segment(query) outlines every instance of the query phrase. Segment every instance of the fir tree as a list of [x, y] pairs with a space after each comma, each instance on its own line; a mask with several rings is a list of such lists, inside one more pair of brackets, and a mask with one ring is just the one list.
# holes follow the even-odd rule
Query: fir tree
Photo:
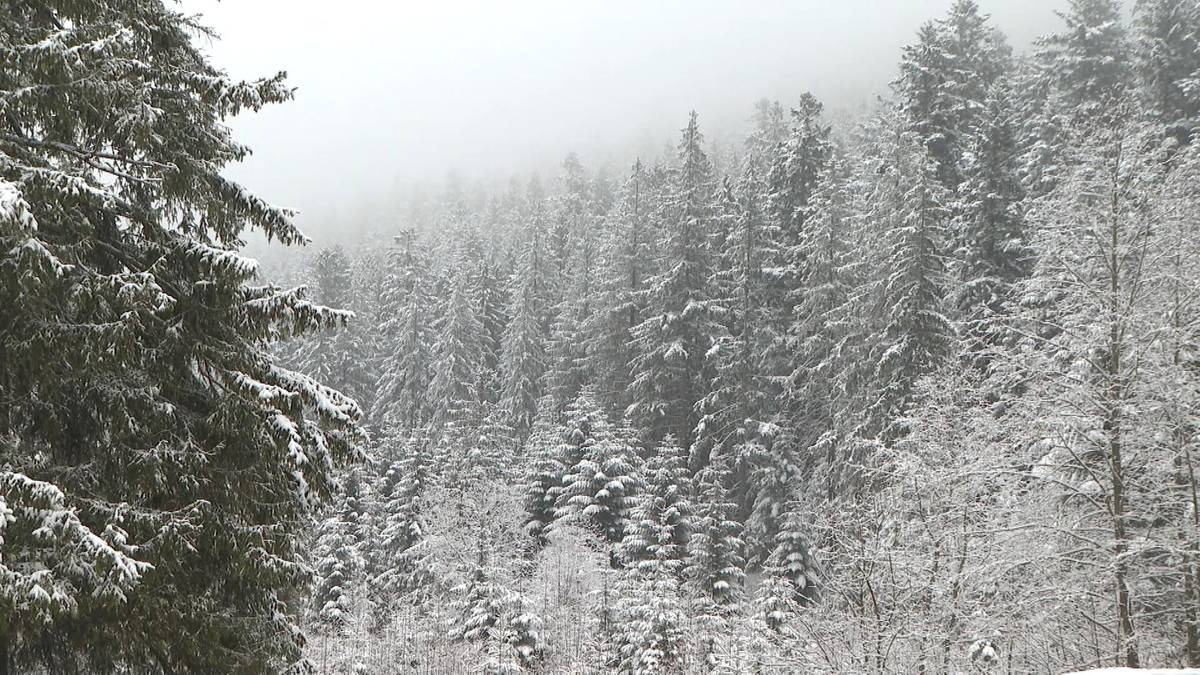
[[1181, 144], [1190, 143], [1200, 122], [1200, 55], [1200, 4], [1183, 0], [1141, 0], [1135, 4], [1137, 32], [1134, 50], [1135, 67], [1139, 80], [1141, 97], [1148, 115], [1164, 125], [1164, 130]]
[[432, 284], [424, 259], [425, 253], [419, 248], [415, 233], [410, 231], [400, 235], [389, 256], [391, 269], [384, 281], [380, 299], [383, 318], [379, 328], [381, 342], [378, 387], [371, 417], [379, 424], [397, 424], [406, 429], [418, 428], [430, 417], [430, 403], [427, 397], [431, 376], [433, 337], [430, 326], [433, 316]]
[[695, 404], [703, 397], [707, 379], [705, 357], [715, 330], [709, 313], [708, 280], [712, 270], [706, 241], [711, 228], [713, 187], [712, 166], [704, 152], [696, 114], [692, 113], [679, 145], [679, 165], [674, 171], [663, 249], [662, 271], [647, 282], [647, 314], [633, 330], [634, 355], [631, 365], [633, 376], [629, 413], [649, 439], [659, 439], [671, 433], [689, 446], [696, 423]]
[[349, 626], [353, 609], [353, 588], [357, 586], [363, 567], [362, 546], [365, 538], [364, 525], [366, 518], [364, 507], [361, 481], [356, 472], [346, 477], [343, 490], [331, 515], [321, 521], [314, 548], [314, 565], [316, 577], [311, 599], [315, 622], [334, 633], [341, 632]]
[[945, 232], [948, 216], [945, 191], [937, 180], [935, 166], [910, 134], [901, 132], [892, 147], [895, 164], [886, 180], [892, 183], [894, 203], [888, 205], [884, 275], [878, 284], [877, 308], [883, 320], [873, 341], [872, 360], [877, 391], [868, 407], [867, 433], [888, 440], [904, 434], [898, 422], [910, 400], [912, 389], [917, 378], [930, 372], [948, 356], [953, 345], [954, 329], [944, 313], [946, 289]]
[[1085, 125], [1106, 124], [1117, 118], [1119, 112], [1116, 108], [1128, 94], [1131, 83], [1131, 54], [1118, 3], [1114, 0], [1071, 0], [1069, 10], [1059, 15], [1067, 25], [1064, 31], [1041, 38], [1038, 56], [1049, 71], [1076, 123]]
[[422, 505], [432, 478], [429, 440], [417, 434], [404, 439], [388, 439], [387, 445], [400, 445], [397, 449], [384, 454], [392, 456], [376, 488], [378, 507], [375, 536], [367, 544], [368, 587], [377, 623], [382, 623], [404, 594], [419, 590], [432, 582], [423, 552], [418, 546], [424, 538], [426, 528]]
[[965, 151], [966, 136], [975, 125], [989, 87], [1008, 68], [1008, 50], [999, 34], [988, 26], [988, 16], [980, 13], [976, 0], [956, 0], [945, 19], [926, 23], [920, 30], [917, 43], [905, 48], [901, 61], [901, 75], [895, 86], [900, 99], [900, 106], [912, 129], [922, 140], [937, 165], [938, 178], [947, 189], [956, 189], [962, 178], [960, 162]]
[[332, 461], [356, 457], [358, 407], [336, 391], [275, 364], [267, 351], [269, 342], [344, 322], [348, 315], [311, 304], [301, 291], [254, 284], [256, 265], [235, 252], [249, 230], [291, 246], [305, 241], [285, 210], [273, 208], [221, 174], [250, 151], [233, 140], [223, 120], [291, 97], [282, 75], [240, 83], [213, 67], [193, 38], [206, 32], [193, 19], [155, 0], [133, 0], [119, 4], [51, 2], [9, 5], [0, 15], [5, 67], [0, 75], [5, 121], [0, 137], [0, 279], [0, 372], [4, 551], [0, 569], [0, 670], [90, 671], [265, 672], [304, 667], [294, 605], [284, 602], [306, 582], [296, 542], [311, 509], [332, 491]]
[[451, 281], [450, 291], [438, 329], [438, 336], [433, 346], [432, 377], [428, 391], [428, 401], [434, 413], [433, 422], [438, 426], [457, 419], [480, 402], [480, 383], [483, 366], [482, 325], [478, 316], [478, 309], [472, 300], [469, 274], [466, 269], [458, 268]]
[[789, 506], [783, 525], [777, 535], [774, 549], [767, 563], [767, 568], [786, 579], [795, 593], [795, 601], [803, 603], [814, 601], [817, 596], [817, 583], [820, 571], [807, 525], [800, 511], [797, 503], [793, 502]]
[[[563, 461], [572, 461], [576, 453], [573, 446], [562, 442], [556, 413], [551, 399], [547, 396], [542, 398], [530, 433], [524, 442], [522, 455], [529, 469], [525, 482], [524, 504], [526, 512], [525, 531], [543, 544], [547, 528], [556, 520], [557, 512], [555, 502], [568, 467]], [[566, 420], [579, 420], [575, 410], [566, 412]]]
[[693, 511], [686, 453], [672, 437], [668, 436], [656, 447], [645, 468], [645, 490], [635, 499], [629, 526], [621, 543], [621, 557], [635, 568], [647, 568], [668, 563], [673, 573], [680, 573], [693, 525]]
[[822, 120], [823, 104], [810, 93], [805, 93], [791, 113], [791, 126], [787, 140], [778, 148], [768, 177], [769, 211], [781, 234], [781, 242], [785, 247], [794, 245], [798, 239], [808, 216], [811, 198], [820, 174], [824, 170], [831, 151], [830, 129]]
[[562, 479], [562, 488], [555, 496], [558, 517], [569, 519], [594, 531], [610, 543], [619, 542], [624, 535], [631, 502], [640, 485], [638, 474], [637, 457], [628, 434], [613, 428], [586, 389], [576, 400], [567, 414], [568, 421], [574, 415], [578, 420], [565, 436], [564, 457], [577, 457], [573, 464], [562, 463], [569, 468]]
[[734, 519], [736, 506], [729, 498], [724, 486], [722, 472], [708, 471], [700, 477], [695, 507], [694, 531], [688, 541], [688, 555], [685, 574], [690, 585], [704, 601], [722, 608], [736, 603], [742, 598], [745, 560], [742, 554], [741, 525]]
[[622, 189], [616, 205], [607, 217], [599, 248], [595, 307], [584, 328], [586, 335], [586, 366], [593, 376], [596, 394], [604, 408], [614, 414], [622, 414], [629, 404], [630, 369], [632, 330], [640, 323], [644, 307], [644, 288], [654, 266], [650, 243], [654, 240], [650, 215], [653, 187], [651, 178], [638, 160]]
[[[365, 325], [356, 314], [346, 327], [321, 331], [298, 343], [295, 360], [298, 368], [312, 377], [353, 397], [365, 408], [374, 388], [373, 378], [367, 367], [369, 353], [364, 339]], [[338, 246], [320, 251], [312, 264], [312, 274], [316, 289], [317, 300], [326, 306], [341, 309], [351, 309], [353, 302], [353, 278], [350, 261], [342, 248]]]

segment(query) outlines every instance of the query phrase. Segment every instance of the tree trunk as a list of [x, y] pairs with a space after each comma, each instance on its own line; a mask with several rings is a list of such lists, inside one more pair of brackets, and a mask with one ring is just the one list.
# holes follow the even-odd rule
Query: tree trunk
[[1124, 666], [1138, 668], [1139, 659], [1134, 628], [1130, 593], [1127, 580], [1128, 568], [1126, 557], [1128, 546], [1125, 518], [1125, 488], [1122, 452], [1122, 404], [1124, 395], [1122, 371], [1123, 322], [1121, 311], [1121, 258], [1119, 251], [1121, 224], [1120, 183], [1121, 149], [1118, 145], [1118, 155], [1114, 170], [1109, 249], [1109, 339], [1105, 399], [1105, 429], [1108, 440], [1108, 460], [1111, 484], [1111, 500], [1110, 509], [1114, 538], [1113, 555], [1118, 621], [1118, 652], [1123, 651]]

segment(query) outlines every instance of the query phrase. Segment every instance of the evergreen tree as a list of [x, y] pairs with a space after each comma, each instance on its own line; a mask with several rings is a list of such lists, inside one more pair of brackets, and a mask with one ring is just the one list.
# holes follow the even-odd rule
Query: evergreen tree
[[[373, 378], [367, 367], [369, 353], [364, 339], [365, 325], [356, 314], [347, 326], [318, 332], [297, 344], [296, 366], [311, 377], [355, 398], [364, 408], [374, 388]], [[353, 279], [349, 257], [339, 245], [319, 251], [312, 265], [312, 276], [315, 283], [317, 300], [325, 306], [341, 309], [351, 309], [353, 302]]]
[[449, 630], [449, 638], [475, 642], [488, 639], [504, 612], [507, 592], [498, 578], [500, 570], [493, 563], [484, 539], [480, 538], [476, 558], [468, 570], [466, 580], [455, 587], [454, 591], [457, 598], [451, 607], [456, 617]]
[[804, 451], [804, 467], [786, 451], [793, 446], [787, 443], [774, 443], [738, 457], [739, 478], [748, 474], [753, 481], [744, 491], [757, 515], [746, 525], [760, 534], [760, 543], [772, 541], [775, 529], [771, 524], [781, 511], [782, 484], [786, 477], [805, 476], [801, 490], [832, 495], [837, 462], [837, 416], [847, 405], [847, 392], [839, 384], [839, 374], [844, 368], [846, 341], [852, 322], [848, 314], [857, 311], [853, 299], [866, 271], [851, 242], [863, 204], [855, 201], [853, 188], [856, 180], [845, 156], [837, 153], [823, 175], [813, 201], [813, 214], [794, 255], [804, 261], [802, 280], [788, 336], [793, 353], [793, 370], [788, 380], [783, 418]]
[[1164, 125], [1165, 131], [1181, 144], [1190, 142], [1200, 121], [1200, 4], [1187, 0], [1141, 0], [1135, 4], [1137, 31], [1135, 49], [1135, 67], [1139, 78], [1141, 99], [1149, 116]]
[[704, 394], [707, 384], [705, 357], [715, 330], [709, 313], [708, 280], [712, 270], [706, 240], [711, 229], [713, 185], [712, 167], [701, 146], [703, 140], [694, 111], [679, 143], [679, 166], [674, 168], [669, 207], [669, 219], [665, 224], [662, 271], [647, 282], [647, 314], [633, 330], [634, 356], [630, 366], [633, 376], [629, 413], [647, 438], [657, 440], [671, 433], [689, 446], [697, 420], [694, 407]]
[[688, 541], [693, 527], [693, 511], [686, 453], [672, 436], [668, 436], [656, 447], [645, 468], [645, 489], [634, 501], [630, 522], [621, 544], [621, 557], [636, 568], [646, 568], [669, 563], [672, 573], [679, 573], [686, 554]]
[[792, 502], [784, 519], [784, 523], [777, 535], [774, 549], [767, 563], [767, 568], [786, 579], [796, 594], [795, 601], [803, 603], [811, 602], [816, 599], [817, 583], [820, 571], [806, 523], [803, 518], [797, 504]]
[[789, 131], [784, 109], [779, 102], [764, 98], [756, 102], [752, 122], [753, 128], [745, 143], [745, 154], [746, 170], [751, 171], [757, 176], [764, 179], [769, 175], [772, 163], [780, 145], [787, 140]]
[[827, 164], [831, 150], [830, 129], [822, 120], [823, 104], [810, 93], [805, 93], [791, 113], [791, 126], [787, 140], [777, 149], [768, 178], [768, 209], [780, 234], [782, 246], [789, 247], [795, 245], [809, 215], [811, 199], [821, 173]]
[[937, 165], [937, 177], [947, 189], [956, 189], [962, 179], [961, 166], [967, 136], [982, 111], [987, 90], [1008, 67], [1008, 49], [1000, 35], [988, 26], [989, 16], [980, 13], [976, 0], [956, 0], [945, 19], [926, 23], [920, 30], [917, 44], [905, 47], [901, 61], [901, 75], [895, 86], [900, 99], [900, 106], [912, 129], [922, 140]]
[[568, 262], [568, 276], [570, 282], [559, 308], [551, 333], [548, 350], [550, 368], [546, 374], [547, 391], [553, 398], [557, 406], [562, 407], [575, 398], [590, 378], [587, 369], [585, 327], [593, 312], [593, 289], [596, 248], [594, 231], [588, 228], [576, 233], [572, 250]]
[[1022, 200], [1024, 196], [1018, 173], [1018, 151], [1007, 86], [1000, 84], [993, 88], [978, 126], [973, 133], [964, 163], [965, 179], [961, 187], [954, 220], [955, 249], [953, 267], [959, 282], [954, 299], [967, 324], [966, 329], [971, 341], [966, 350], [975, 354], [983, 352], [999, 339], [998, 315], [1005, 311], [1012, 285], [1027, 273], [1031, 256], [1025, 241]]
[[640, 485], [636, 454], [627, 433], [622, 433], [610, 425], [606, 416], [585, 389], [567, 411], [567, 420], [576, 420], [564, 436], [564, 459], [577, 457], [573, 463], [562, 462], [568, 469], [562, 480], [562, 489], [555, 494], [556, 517], [569, 519], [594, 531], [610, 543], [619, 542], [624, 535], [631, 502]]
[[433, 412], [433, 422], [437, 425], [456, 420], [480, 402], [479, 388], [483, 366], [483, 330], [472, 295], [468, 270], [458, 265], [450, 282], [449, 297], [446, 302], [438, 330], [438, 336], [433, 346], [432, 377], [428, 391], [428, 400]]
[[597, 397], [605, 409], [620, 415], [629, 405], [630, 368], [632, 331], [640, 322], [644, 306], [644, 288], [654, 266], [650, 243], [654, 240], [650, 218], [652, 191], [651, 178], [638, 160], [621, 191], [616, 205], [607, 217], [600, 244], [597, 275], [595, 308], [584, 327], [586, 344], [586, 364], [594, 379]]
[[291, 596], [305, 584], [296, 543], [310, 510], [332, 491], [332, 462], [356, 457], [358, 409], [352, 401], [306, 376], [279, 367], [266, 352], [269, 342], [343, 322], [348, 316], [309, 303], [302, 291], [254, 284], [256, 265], [235, 252], [249, 229], [291, 246], [305, 241], [285, 210], [270, 206], [222, 175], [223, 167], [250, 152], [232, 139], [224, 120], [291, 97], [282, 75], [240, 83], [213, 67], [193, 38], [205, 31], [178, 10], [153, 0], [120, 3], [39, 2], [8, 5], [0, 15], [4, 65], [0, 77], [5, 122], [0, 137], [0, 334], [0, 438], [4, 528], [0, 609], [0, 671], [96, 672], [163, 670], [178, 672], [268, 672], [304, 666]]
[[866, 437], [877, 435], [886, 442], [904, 433], [899, 421], [910, 400], [913, 386], [917, 378], [930, 372], [948, 356], [953, 346], [954, 330], [943, 311], [946, 292], [945, 231], [948, 218], [945, 191], [937, 180], [935, 166], [911, 134], [904, 132], [898, 135], [891, 148], [894, 163], [886, 179], [891, 185], [893, 203], [886, 206], [885, 254], [883, 276], [877, 285], [877, 313], [883, 319], [872, 343], [871, 362], [874, 368], [874, 392], [867, 408]]
[[379, 424], [396, 424], [406, 429], [416, 428], [427, 422], [431, 414], [428, 388], [431, 380], [433, 337], [430, 327], [433, 315], [432, 283], [414, 232], [408, 231], [397, 238], [397, 244], [390, 253], [391, 270], [385, 278], [380, 299], [383, 319], [379, 328], [381, 342], [379, 368], [378, 388], [371, 418]]
[[1118, 3], [1114, 0], [1071, 0], [1069, 10], [1059, 14], [1066, 24], [1066, 30], [1040, 39], [1038, 57], [1044, 62], [1076, 123], [1085, 125], [1104, 124], [1116, 119], [1119, 114], [1117, 108], [1129, 92], [1131, 81], [1131, 54]]
[[631, 590], [621, 603], [620, 673], [682, 673], [686, 640], [685, 629], [686, 617], [677, 578], [667, 565], [640, 572], [632, 572]]
[[366, 518], [361, 491], [361, 482], [357, 473], [350, 473], [344, 482], [344, 488], [331, 515], [321, 521], [314, 548], [315, 583], [311, 598], [315, 622], [336, 634], [349, 626], [353, 609], [353, 591], [363, 570], [362, 545], [364, 541], [364, 522]]
[[502, 337], [500, 370], [501, 392], [499, 407], [507, 416], [508, 421], [519, 434], [527, 433], [537, 411], [538, 400], [542, 393], [547, 363], [546, 346], [549, 335], [549, 316], [550, 309], [546, 285], [549, 267], [538, 220], [532, 219], [522, 234], [523, 244], [509, 294], [510, 302], [508, 314], [512, 317]]
[[[538, 411], [530, 432], [524, 443], [522, 455], [529, 469], [525, 484], [524, 502], [526, 513], [525, 531], [543, 544], [547, 528], [556, 520], [557, 512], [555, 502], [568, 466], [563, 462], [571, 461], [576, 454], [574, 447], [561, 442], [558, 416], [550, 399], [547, 395], [539, 401]], [[575, 421], [580, 419], [577, 411], [572, 409], [565, 412], [565, 419]]]
[[724, 486], [722, 472], [707, 471], [700, 477], [695, 508], [694, 530], [688, 542], [688, 556], [685, 574], [691, 586], [702, 599], [719, 607], [735, 604], [742, 598], [745, 560], [742, 554], [741, 525], [734, 519], [736, 506], [729, 498]]
[[378, 511], [375, 535], [367, 545], [368, 587], [377, 623], [384, 622], [399, 600], [406, 593], [420, 590], [432, 582], [431, 573], [424, 559], [424, 553], [418, 546], [424, 538], [426, 529], [422, 505], [432, 478], [429, 440], [419, 435], [414, 435], [402, 440], [389, 438], [385, 445], [399, 445], [398, 451], [384, 451], [391, 458], [377, 486]]

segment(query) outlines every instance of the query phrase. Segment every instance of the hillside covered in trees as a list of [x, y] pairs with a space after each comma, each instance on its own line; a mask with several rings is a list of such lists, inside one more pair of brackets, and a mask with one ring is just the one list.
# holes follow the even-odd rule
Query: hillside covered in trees
[[0, 507], [0, 675], [36, 668], [55, 673], [463, 672], [534, 673], [1058, 672], [1106, 666], [1200, 667], [1200, 89], [1200, 3], [1195, 0], [1077, 0], [1027, 53], [1016, 53], [976, 0], [956, 0], [903, 49], [889, 94], [860, 115], [832, 115], [814, 95], [751, 107], [752, 133], [738, 146], [710, 144], [694, 111], [666, 151], [623, 166], [590, 166], [571, 153], [554, 176], [472, 183], [453, 179], [387, 213], [388, 232], [295, 250], [268, 270], [238, 253], [249, 229], [291, 246], [305, 241], [286, 213], [220, 176], [222, 165], [246, 156], [220, 121], [291, 96], [281, 77], [240, 84], [211, 68], [192, 44], [194, 25], [157, 1], [14, 3], [0, 10]]

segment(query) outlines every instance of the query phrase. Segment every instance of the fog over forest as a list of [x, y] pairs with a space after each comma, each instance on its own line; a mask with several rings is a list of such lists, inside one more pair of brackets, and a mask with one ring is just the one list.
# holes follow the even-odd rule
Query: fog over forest
[[[396, 191], [418, 186], [437, 191], [451, 170], [470, 180], [500, 181], [535, 170], [549, 179], [568, 152], [576, 152], [585, 164], [621, 169], [638, 156], [659, 157], [692, 108], [701, 114], [710, 140], [739, 145], [749, 130], [752, 104], [762, 97], [788, 102], [811, 90], [833, 112], [861, 112], [887, 91], [896, 73], [895, 56], [926, 19], [944, 12], [950, 0], [812, 0], [619, 2], [494, 2], [474, 0], [380, 2], [357, 0], [339, 4], [337, 12], [314, 2], [189, 0], [185, 2], [222, 36], [208, 47], [215, 63], [239, 77], [253, 77], [283, 69], [298, 91], [294, 102], [235, 119], [231, 126], [256, 154], [229, 173], [272, 202], [301, 210], [299, 225], [320, 241], [327, 228], [358, 230], [365, 222], [389, 219]], [[995, 0], [986, 8], [1017, 50], [1025, 50], [1067, 0]]]
[[0, 675], [390, 675], [404, 673], [703, 675], [810, 673], [1200, 673], [1200, 0], [967, 0], [683, 2], [285, 2], [274, 0], [8, 0], [0, 3]]

